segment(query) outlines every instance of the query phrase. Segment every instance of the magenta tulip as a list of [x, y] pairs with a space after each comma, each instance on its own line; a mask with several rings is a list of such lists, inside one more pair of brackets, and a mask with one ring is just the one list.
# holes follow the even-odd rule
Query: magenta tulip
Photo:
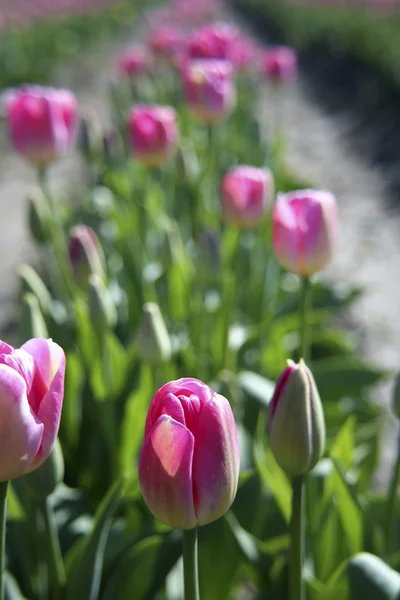
[[225, 22], [218, 22], [213, 24], [205, 26], [194, 32], [189, 42], [188, 51], [188, 55], [194, 59], [208, 59], [231, 60], [232, 51], [234, 43], [239, 38], [239, 32], [235, 27]]
[[338, 223], [336, 199], [330, 192], [313, 190], [301, 190], [286, 194], [279, 194], [273, 210], [273, 247], [279, 262], [288, 270], [303, 276], [311, 275], [323, 269], [331, 260], [337, 237]]
[[171, 25], [160, 25], [152, 30], [149, 36], [149, 44], [151, 49], [156, 56], [170, 59], [180, 47], [183, 37], [182, 32], [177, 28]]
[[117, 58], [116, 67], [120, 75], [132, 78], [148, 70], [150, 62], [149, 57], [145, 49], [140, 47], [135, 47], [123, 51]]
[[221, 188], [221, 201], [223, 213], [227, 221], [245, 228], [255, 226], [265, 214], [268, 206], [272, 198], [273, 190], [273, 176], [270, 170], [265, 168], [258, 168], [250, 166], [237, 166], [228, 172], [224, 177]]
[[195, 378], [183, 378], [166, 384], [155, 395], [150, 405], [145, 427], [145, 437], [139, 460], [139, 481], [144, 498], [153, 515], [166, 525], [175, 528], [189, 529], [212, 522], [224, 514], [230, 507], [236, 494], [239, 472], [239, 447], [237, 431], [229, 401]]
[[131, 110], [129, 118], [129, 125], [132, 151], [136, 158], [143, 163], [149, 165], [161, 165], [168, 159], [176, 147], [179, 135], [175, 110], [169, 106], [149, 105], [136, 105]]
[[0, 443], [3, 449], [0, 454], [0, 481], [4, 482], [30, 472], [40, 466], [49, 455], [53, 447], [59, 428], [64, 390], [65, 356], [62, 348], [50, 340], [36, 338], [28, 341], [21, 348], [16, 350], [0, 340]]
[[6, 92], [4, 96], [5, 112], [9, 136], [15, 150], [36, 167], [47, 166], [67, 153], [71, 147], [77, 128], [77, 102], [73, 93], [67, 90], [59, 90], [51, 88], [42, 88], [38, 86], [30, 86]]
[[269, 81], [275, 84], [284, 84], [292, 82], [297, 77], [297, 57], [295, 52], [292, 48], [284, 46], [279, 46], [277, 47], [273, 47], [265, 51], [262, 61], [261, 67], [262, 73]]
[[236, 96], [233, 78], [233, 69], [232, 65], [229, 61], [221, 60], [191, 60], [185, 64], [183, 71], [183, 86], [186, 103], [190, 111], [201, 121], [207, 123], [214, 123], [219, 122], [225, 118], [232, 110], [235, 104]]

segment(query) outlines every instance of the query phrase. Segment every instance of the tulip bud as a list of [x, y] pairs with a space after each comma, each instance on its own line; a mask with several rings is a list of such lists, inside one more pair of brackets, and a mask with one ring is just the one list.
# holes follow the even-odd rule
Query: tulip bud
[[325, 446], [325, 427], [323, 410], [319, 394], [311, 372], [302, 359], [297, 365], [289, 359], [288, 365], [281, 375], [276, 385], [275, 391], [269, 406], [268, 426], [270, 445], [276, 460], [283, 469], [294, 476], [307, 473], [315, 466], [323, 454]]
[[233, 79], [233, 69], [232, 65], [229, 61], [223, 60], [204, 59], [202, 60], [191, 60], [186, 63], [183, 70], [183, 86], [186, 103], [190, 111], [201, 121], [205, 123], [216, 123], [222, 121], [233, 109], [235, 102], [236, 96]]
[[50, 234], [52, 219], [50, 207], [43, 194], [40, 190], [36, 190], [28, 195], [28, 219], [29, 229], [33, 239], [39, 244], [43, 244], [49, 241], [51, 236]]
[[150, 60], [145, 48], [137, 46], [123, 51], [117, 58], [116, 65], [118, 72], [121, 76], [132, 78], [146, 71], [149, 67]]
[[391, 403], [393, 412], [398, 419], [400, 419], [400, 373], [398, 373], [395, 379], [392, 394], [392, 401]]
[[49, 456], [39, 468], [25, 476], [24, 481], [34, 496], [39, 499], [45, 499], [50, 495], [63, 480], [64, 476], [64, 460], [60, 442], [58, 438], [56, 438], [53, 448]]
[[169, 335], [162, 315], [158, 305], [152, 302], [144, 304], [138, 337], [140, 354], [143, 360], [152, 364], [155, 364], [168, 361], [171, 357], [172, 350]]
[[333, 194], [326, 191], [308, 190], [301, 190], [285, 194], [279, 194], [273, 209], [272, 224], [273, 247], [277, 258], [281, 265], [289, 271], [304, 276], [311, 275], [323, 269], [331, 260], [337, 237], [338, 222], [336, 200]]
[[84, 225], [78, 225], [73, 228], [70, 233], [69, 250], [69, 254], [72, 267], [74, 280], [83, 289], [87, 289], [88, 285], [88, 281], [91, 274], [95, 274], [104, 278], [104, 255], [99, 241], [95, 232], [91, 228]]
[[168, 383], [158, 390], [151, 403], [145, 424], [145, 437], [139, 460], [139, 482], [145, 500], [153, 515], [163, 523], [174, 528], [190, 529], [200, 525], [205, 525], [219, 518], [230, 508], [236, 494], [239, 472], [239, 440], [233, 415], [229, 402], [199, 380], [192, 378], [183, 378]]
[[31, 293], [28, 293], [23, 296], [22, 311], [19, 323], [19, 338], [21, 343], [25, 340], [31, 338], [48, 338], [48, 332], [47, 327], [39, 306], [38, 300], [35, 295]]
[[232, 61], [233, 50], [235, 42], [239, 39], [239, 31], [233, 26], [226, 22], [217, 22], [203, 27], [199, 29], [193, 34], [189, 43], [188, 54], [192, 59], [214, 59]]
[[178, 139], [178, 132], [176, 112], [172, 107], [155, 105], [137, 105], [132, 108], [129, 117], [129, 126], [131, 146], [134, 156], [144, 164], [157, 166], [165, 163], [176, 147]]
[[100, 150], [102, 142], [102, 133], [99, 121], [94, 117], [89, 117], [87, 118], [82, 118], [80, 124], [78, 139], [78, 146], [84, 157], [88, 160], [92, 159]]
[[269, 169], [265, 169], [247, 166], [237, 166], [227, 173], [223, 180], [221, 190], [221, 200], [223, 213], [227, 221], [244, 228], [249, 228], [256, 225], [262, 218], [265, 214], [273, 193], [273, 175]]
[[89, 286], [88, 290], [89, 298], [89, 312], [91, 321], [95, 330], [99, 332], [105, 331], [116, 326], [118, 318], [116, 308], [110, 293], [104, 283], [102, 278], [97, 274], [92, 274], [89, 278]]
[[266, 51], [262, 60], [262, 66], [261, 64], [262, 73], [268, 80], [274, 84], [285, 84], [290, 83], [297, 77], [297, 57], [295, 52], [292, 48], [284, 46], [270, 48]]

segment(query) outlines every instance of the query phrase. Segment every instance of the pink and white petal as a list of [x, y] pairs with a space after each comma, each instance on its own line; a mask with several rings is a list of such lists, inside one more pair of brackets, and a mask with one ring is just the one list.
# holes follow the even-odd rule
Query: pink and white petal
[[48, 388], [60, 367], [63, 359], [65, 369], [65, 357], [64, 352], [61, 347], [50, 339], [47, 340], [42, 338], [33, 338], [20, 347], [31, 355], [32, 355], [39, 370]]
[[232, 411], [227, 399], [215, 393], [214, 399], [205, 404], [202, 408], [193, 433], [195, 440], [195, 446], [193, 460], [193, 493], [198, 525], [205, 525], [215, 520], [221, 516], [229, 509], [236, 495], [240, 463], [239, 442], [235, 423]]
[[42, 441], [44, 426], [38, 422], [31, 410], [27, 398], [25, 381], [19, 373], [10, 367], [2, 364], [0, 368], [0, 481], [6, 481], [20, 476], [28, 472], [31, 468]]
[[64, 393], [65, 365], [66, 361], [64, 352], [61, 350], [60, 363], [58, 369], [50, 385], [49, 390], [43, 398], [40, 404], [37, 414], [38, 419], [44, 426], [43, 439], [36, 460], [35, 467], [39, 465], [46, 460], [52, 449], [59, 430]]
[[34, 377], [35, 371], [35, 365], [33, 357], [22, 349], [12, 351], [10, 354], [5, 354], [2, 356], [0, 356], [0, 364], [5, 364], [12, 368], [20, 374], [24, 380], [26, 384], [28, 395], [31, 388]]
[[13, 352], [14, 350], [14, 348], [6, 343], [0, 340], [0, 354], [4, 354], [7, 355]]
[[157, 421], [153, 428], [145, 439], [141, 452], [139, 462], [139, 481], [144, 498], [153, 515], [163, 523], [173, 528], [190, 529], [196, 526], [197, 522], [194, 508], [192, 488], [192, 463], [194, 447], [194, 439], [192, 433], [184, 426], [166, 415], [162, 415]]

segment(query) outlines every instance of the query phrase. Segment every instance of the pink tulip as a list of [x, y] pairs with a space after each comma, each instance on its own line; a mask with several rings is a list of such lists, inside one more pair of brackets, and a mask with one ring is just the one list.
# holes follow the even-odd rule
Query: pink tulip
[[232, 47], [231, 54], [231, 61], [233, 65], [235, 70], [239, 72], [244, 72], [250, 69], [255, 67], [256, 59], [256, 49], [254, 44], [251, 39], [242, 38], [238, 38], [234, 43]]
[[39, 467], [50, 454], [57, 435], [60, 421], [64, 390], [65, 356], [62, 348], [50, 340], [36, 338], [28, 341], [21, 348], [16, 350], [0, 340], [0, 442], [3, 449], [0, 454], [0, 481], [6, 481], [18, 477]]
[[180, 47], [183, 36], [181, 31], [172, 25], [160, 25], [152, 30], [149, 37], [149, 44], [151, 49], [155, 55], [160, 57], [171, 58]]
[[337, 237], [338, 222], [336, 200], [333, 194], [326, 191], [306, 190], [300, 190], [285, 195], [279, 194], [273, 210], [273, 245], [276, 256], [283, 267], [290, 271], [304, 276], [313, 274], [324, 268], [331, 260]]
[[136, 105], [131, 110], [129, 118], [129, 126], [132, 150], [137, 159], [148, 165], [161, 165], [167, 160], [177, 145], [178, 137], [178, 129], [175, 110], [169, 106], [149, 105]]
[[269, 169], [252, 167], [253, 166], [237, 166], [228, 172], [224, 177], [221, 188], [221, 198], [222, 208], [225, 218], [230, 222], [245, 228], [255, 226], [262, 218], [265, 214], [272, 197], [273, 191], [273, 175]]
[[149, 57], [144, 48], [139, 47], [135, 47], [124, 51], [117, 57], [116, 65], [119, 75], [131, 77], [131, 78], [144, 72], [149, 68]]
[[261, 69], [264, 76], [270, 81], [275, 84], [281, 84], [290, 83], [297, 77], [297, 57], [295, 52], [292, 48], [284, 46], [273, 47], [265, 51], [262, 61]]
[[188, 55], [194, 59], [210, 59], [231, 60], [231, 56], [234, 42], [238, 39], [239, 33], [237, 29], [228, 23], [224, 22], [217, 22], [206, 26], [194, 32], [188, 46]]
[[155, 395], [150, 405], [145, 427], [145, 437], [139, 460], [139, 481], [145, 501], [156, 518], [173, 528], [191, 529], [198, 525], [206, 525], [223, 515], [230, 507], [236, 494], [239, 471], [239, 444], [235, 422], [229, 402], [199, 380], [192, 378], [184, 378], [165, 384]]
[[29, 86], [6, 92], [4, 97], [6, 118], [9, 136], [15, 150], [36, 167], [46, 166], [63, 156], [71, 147], [77, 127], [77, 102], [73, 93], [67, 90], [58, 90], [51, 88], [42, 88], [38, 86]]
[[219, 60], [191, 60], [185, 64], [183, 72], [183, 86], [186, 103], [190, 111], [200, 120], [206, 123], [215, 123], [221, 121], [230, 113], [234, 106], [236, 98], [235, 89], [233, 79], [233, 70], [232, 65], [229, 61]]

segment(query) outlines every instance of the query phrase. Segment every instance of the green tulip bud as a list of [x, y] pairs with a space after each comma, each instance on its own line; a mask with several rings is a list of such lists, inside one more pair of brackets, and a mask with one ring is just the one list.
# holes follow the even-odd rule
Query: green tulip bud
[[39, 244], [44, 244], [50, 240], [51, 223], [52, 219], [50, 208], [48, 203], [42, 192], [39, 190], [35, 190], [28, 195], [28, 226], [33, 239]]
[[57, 485], [63, 481], [64, 475], [64, 461], [61, 446], [57, 437], [56, 439], [53, 448], [49, 456], [41, 466], [30, 473], [24, 476], [24, 481], [30, 490], [37, 499], [45, 499], [56, 489]]
[[169, 361], [172, 351], [170, 338], [162, 315], [158, 305], [152, 302], [144, 304], [138, 337], [140, 354], [143, 360], [153, 364]]
[[103, 280], [98, 274], [92, 274], [89, 278], [89, 287], [88, 291], [89, 309], [90, 318], [95, 331], [102, 332], [114, 327], [116, 325], [118, 317], [115, 305], [110, 293]]
[[289, 360], [288, 365], [281, 375], [276, 385], [275, 391], [270, 403], [268, 423], [270, 446], [277, 462], [284, 470], [294, 476], [306, 474], [315, 466], [323, 454], [325, 446], [325, 427], [323, 410], [319, 394], [312, 373], [302, 359], [298, 364]]

